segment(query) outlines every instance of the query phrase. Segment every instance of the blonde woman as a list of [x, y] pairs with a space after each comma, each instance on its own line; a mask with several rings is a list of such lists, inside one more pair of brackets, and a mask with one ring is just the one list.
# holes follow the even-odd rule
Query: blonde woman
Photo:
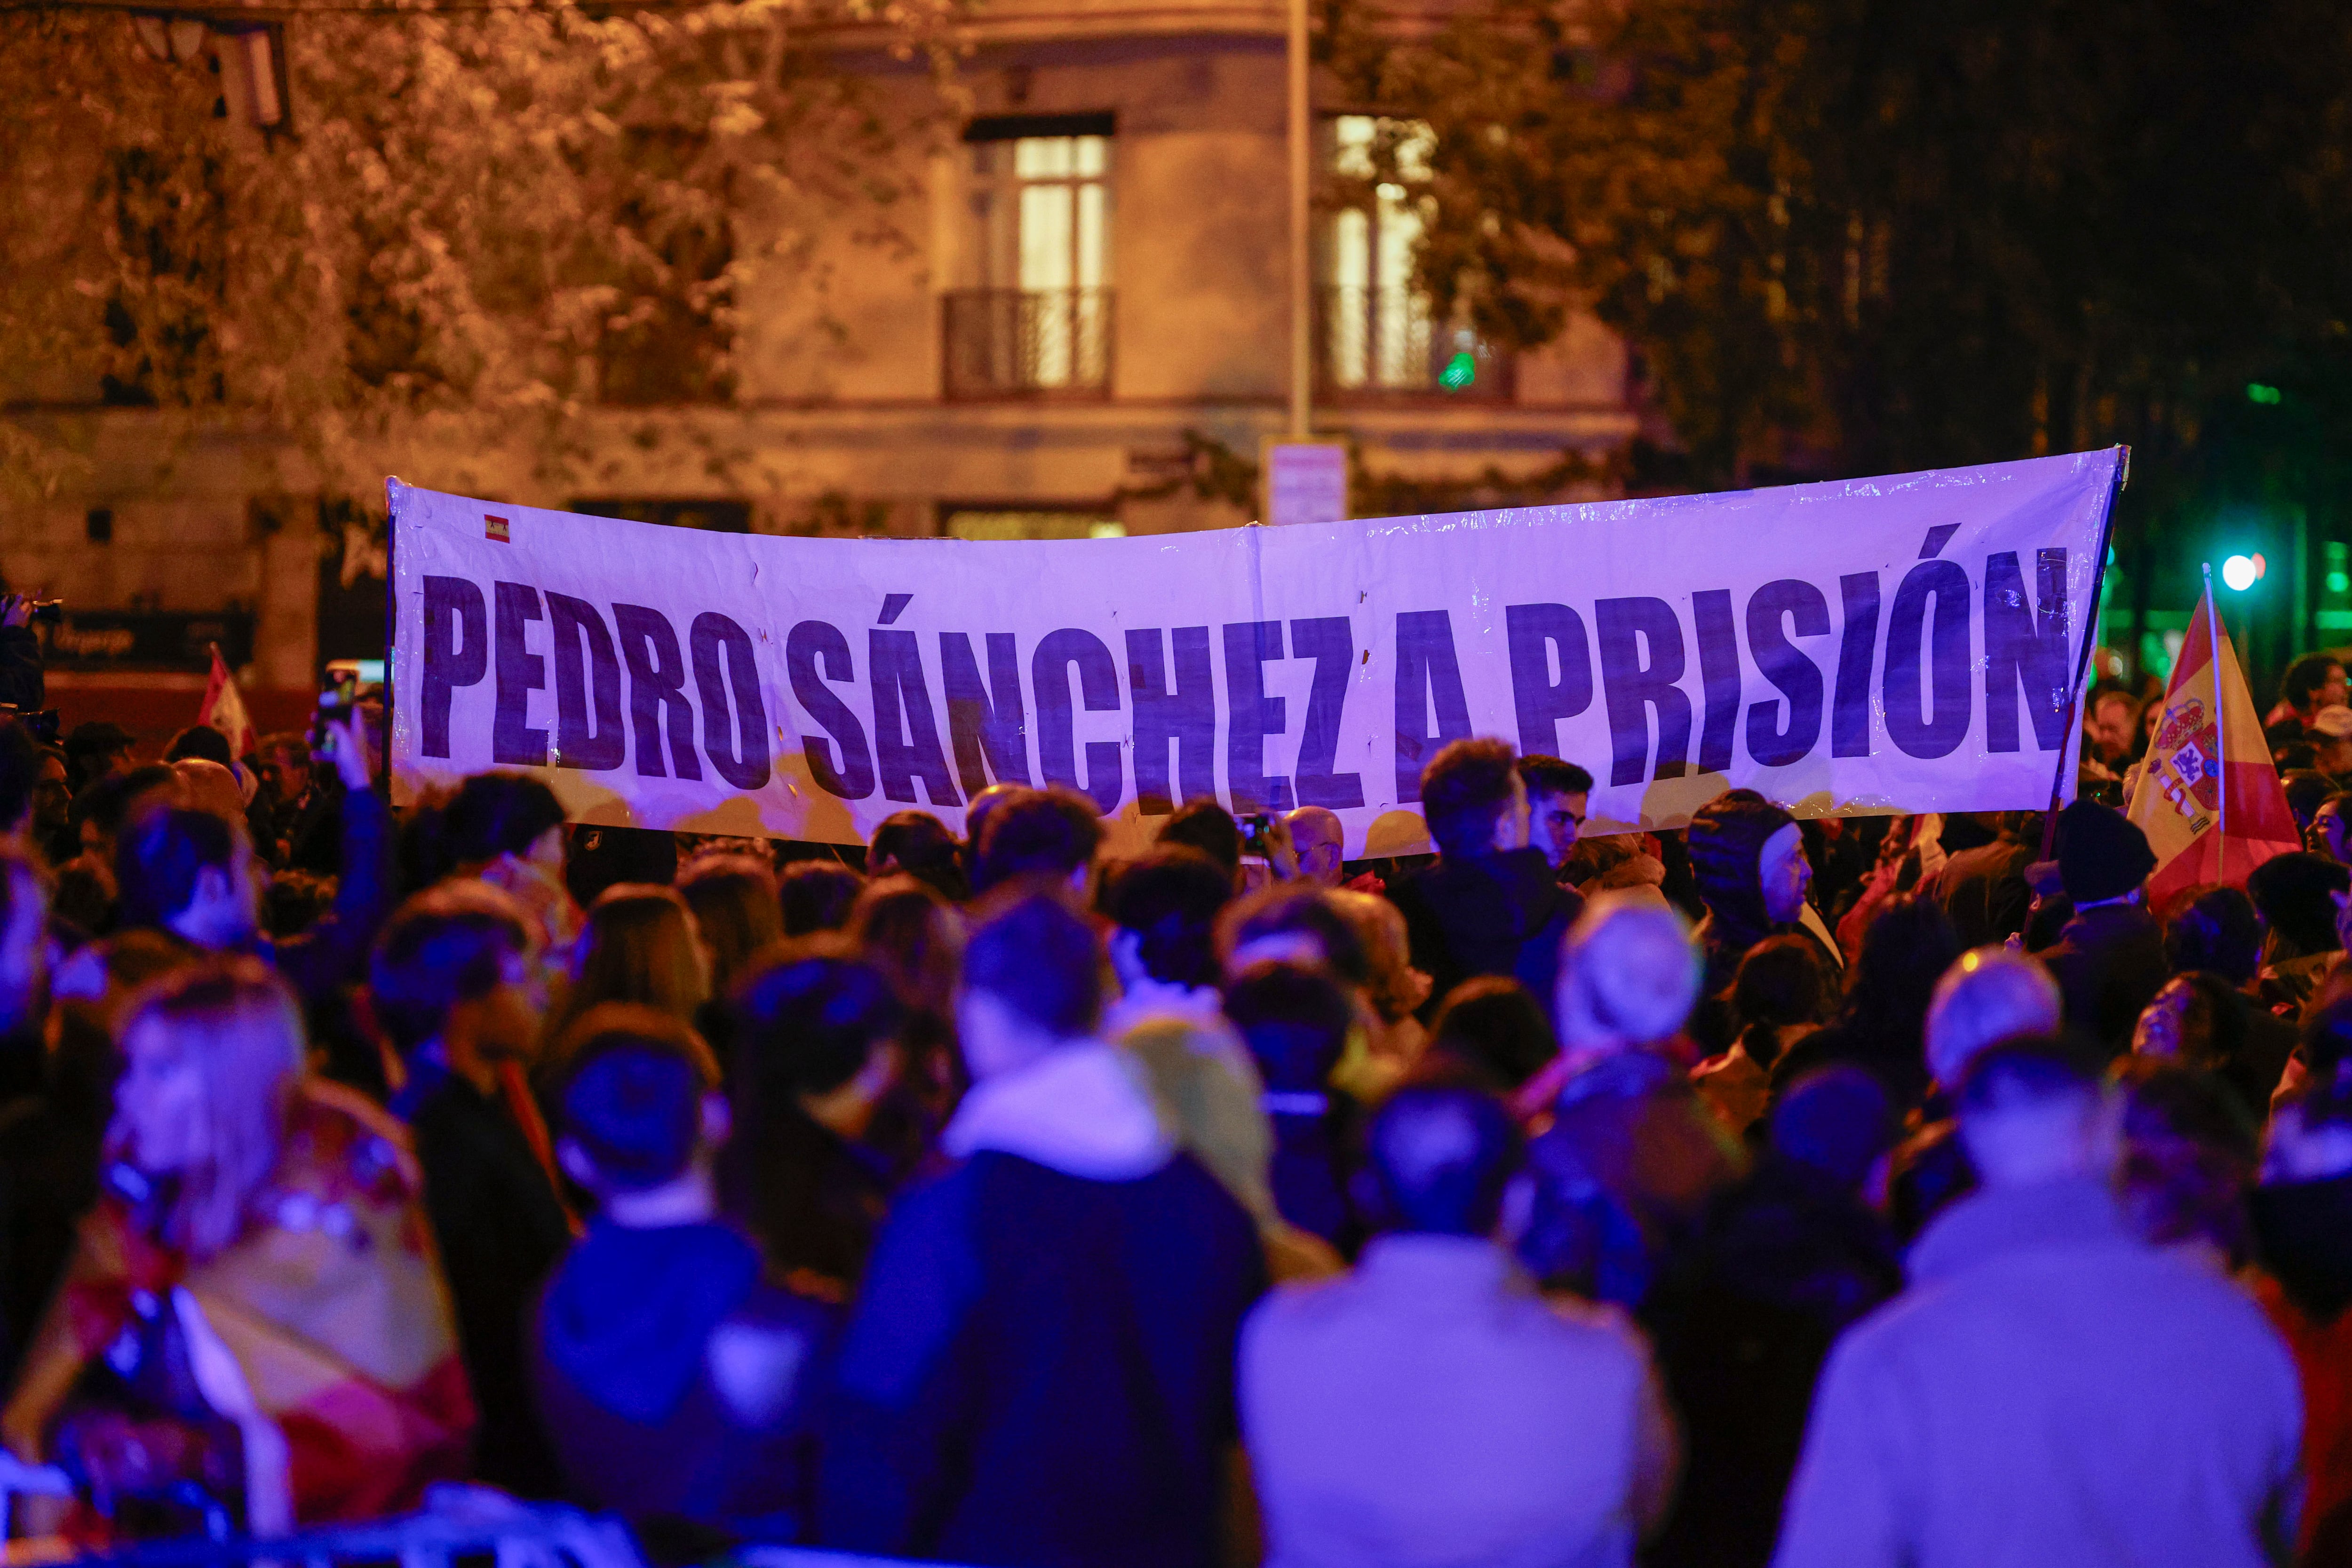
[[[108, 1135], [106, 1192], [81, 1227], [75, 1255], [0, 1422], [0, 1434], [21, 1458], [58, 1459], [77, 1479], [84, 1534], [168, 1533], [216, 1521], [272, 1534], [300, 1525], [373, 1518], [414, 1505], [427, 1483], [463, 1475], [474, 1418], [446, 1291], [419, 1205], [419, 1177], [399, 1127], [359, 1096], [306, 1076], [302, 1015], [290, 990], [258, 959], [221, 955], [173, 972], [131, 999], [121, 1026], [124, 1068]], [[207, 1506], [190, 1519], [191, 1481]]]
[[1401, 1079], [1422, 1056], [1429, 1036], [1415, 1014], [1431, 996], [1431, 975], [1411, 966], [1407, 929], [1402, 912], [1384, 897], [1340, 888], [1327, 895], [1356, 932], [1366, 952], [1370, 975], [1363, 993], [1371, 1015], [1364, 1043], [1382, 1089]]

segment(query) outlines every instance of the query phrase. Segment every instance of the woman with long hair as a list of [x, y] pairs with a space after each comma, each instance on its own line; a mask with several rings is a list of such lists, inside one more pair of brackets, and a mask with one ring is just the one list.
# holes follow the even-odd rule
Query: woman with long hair
[[373, 1518], [414, 1505], [428, 1483], [463, 1475], [475, 1414], [457, 1349], [449, 1303], [419, 1200], [420, 1176], [399, 1126], [362, 1097], [308, 1075], [300, 1006], [285, 984], [256, 958], [221, 955], [171, 972], [131, 1001], [121, 1026], [124, 1066], [108, 1135], [105, 1193], [82, 1226], [75, 1254], [0, 1423], [11, 1450], [59, 1462], [74, 1479], [85, 1532], [121, 1537], [210, 1528], [275, 1533], [301, 1525]]
[[1931, 1080], [1924, 1052], [1925, 1020], [1937, 982], [1961, 952], [1960, 942], [1940, 903], [1928, 895], [1907, 893], [1889, 898], [1864, 931], [1843, 1004], [1829, 1025], [1789, 1045], [1770, 1071], [1775, 1095], [1807, 1072], [1838, 1062], [1862, 1067], [1878, 1075], [1898, 1113], [1906, 1113], [1924, 1100]]
[[542, 1037], [549, 1044], [535, 1069], [535, 1080], [543, 1087], [562, 1082], [569, 1065], [558, 1047], [577, 1018], [602, 1003], [641, 1003], [691, 1025], [711, 993], [710, 966], [688, 901], [674, 889], [647, 883], [622, 883], [606, 889], [594, 900], [575, 952], [572, 975], [559, 1004], [548, 1016]]
[[726, 995], [748, 970], [752, 957], [783, 936], [777, 877], [763, 858], [739, 853], [707, 853], [696, 856], [677, 875], [677, 889], [694, 916], [709, 969], [709, 994], [716, 998]]

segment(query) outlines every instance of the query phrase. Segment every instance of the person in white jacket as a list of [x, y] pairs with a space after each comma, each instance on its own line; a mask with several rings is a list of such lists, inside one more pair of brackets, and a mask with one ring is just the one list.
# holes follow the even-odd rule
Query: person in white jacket
[[1982, 1184], [1937, 1217], [1912, 1249], [1907, 1290], [1853, 1328], [1832, 1352], [1818, 1390], [1775, 1561], [1780, 1568], [2039, 1568], [2042, 1565], [2226, 1568], [2291, 1560], [2302, 1405], [2291, 1356], [2252, 1300], [2215, 1267], [2140, 1241], [2121, 1214], [2113, 1189], [2120, 1116], [2095, 1055], [2045, 1036], [1987, 1047], [1969, 1063], [1956, 1089], [1958, 1130]]
[[1470, 1563], [1502, 1568], [1631, 1564], [1638, 1539], [1663, 1516], [1675, 1472], [1677, 1444], [1643, 1336], [1616, 1310], [1542, 1297], [1496, 1236], [1521, 1152], [1517, 1129], [1499, 1100], [1468, 1084], [1428, 1078], [1402, 1088], [1383, 1106], [1368, 1138], [1371, 1183], [1385, 1226], [1349, 1277], [1280, 1289], [1256, 1308], [1243, 1331], [1239, 1389], [1244, 1435], [1260, 1499], [1270, 1568], [1389, 1568]]

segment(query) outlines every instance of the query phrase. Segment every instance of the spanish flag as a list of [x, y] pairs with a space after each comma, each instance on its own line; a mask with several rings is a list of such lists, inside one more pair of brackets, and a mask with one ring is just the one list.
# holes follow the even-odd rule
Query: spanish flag
[[2154, 908], [2185, 889], [2214, 883], [2242, 887], [2256, 865], [2303, 847], [2234, 649], [2215, 611], [2209, 573], [2206, 589], [2187, 635], [2163, 702], [2162, 713], [2126, 813], [2145, 832], [2158, 866], [2146, 885], [2147, 901]]
[[238, 687], [216, 644], [211, 649], [211, 671], [196, 722], [219, 731], [227, 741], [233, 758], [250, 756], [258, 747], [258, 737]]

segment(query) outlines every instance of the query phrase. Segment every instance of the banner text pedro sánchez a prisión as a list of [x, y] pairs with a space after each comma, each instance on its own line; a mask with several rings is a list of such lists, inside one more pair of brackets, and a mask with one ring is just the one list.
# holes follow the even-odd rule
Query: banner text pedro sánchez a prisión
[[1238, 813], [1319, 805], [1339, 813], [1352, 857], [1422, 850], [1417, 778], [1448, 741], [1483, 734], [1580, 763], [1596, 777], [1588, 832], [1675, 826], [1724, 787], [1748, 786], [1803, 815], [2031, 808], [2045, 805], [2072, 735], [2070, 702], [2122, 448], [1983, 467], [1727, 494], [1106, 540], [991, 542], [725, 536], [467, 500], [391, 483], [395, 609], [392, 773], [402, 802], [486, 769], [530, 770], [549, 781], [575, 821], [856, 843], [892, 812], [917, 806], [958, 826], [964, 802], [992, 782], [1069, 785], [1137, 834], [1185, 799], [1213, 795]]

